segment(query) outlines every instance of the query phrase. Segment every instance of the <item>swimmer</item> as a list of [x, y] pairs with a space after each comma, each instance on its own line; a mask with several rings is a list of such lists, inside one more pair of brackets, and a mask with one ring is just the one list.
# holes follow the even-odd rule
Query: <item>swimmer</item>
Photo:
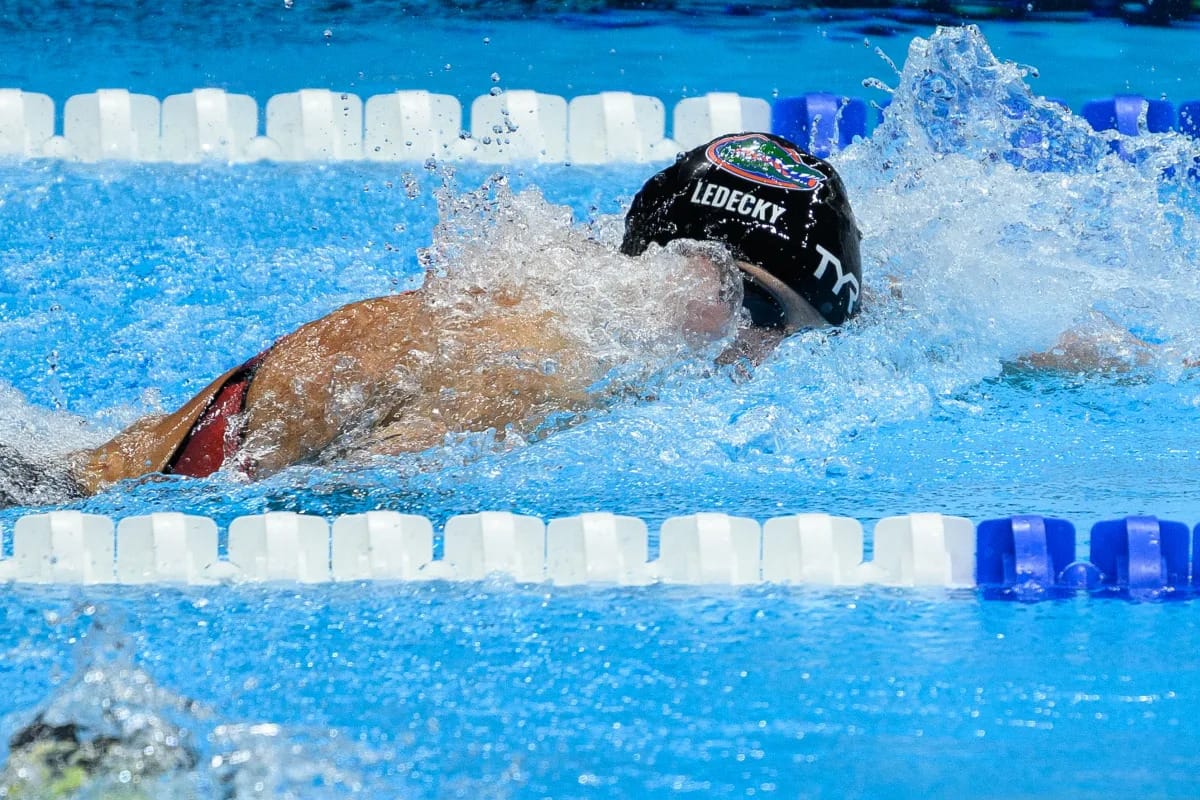
[[159, 687], [148, 674], [127, 661], [123, 637], [108, 637], [103, 623], [93, 620], [88, 636], [102, 639], [103, 654], [84, 664], [71, 681], [57, 690], [33, 715], [31, 719], [9, 735], [7, 756], [0, 766], [0, 798], [12, 800], [66, 800], [71, 797], [98, 800], [148, 800], [160, 797], [203, 797], [215, 800], [235, 800], [238, 796], [273, 796], [259, 784], [256, 791], [245, 791], [262, 779], [254, 757], [271, 751], [259, 748], [253, 729], [275, 726], [209, 726], [210, 713], [198, 702]]
[[[74, 454], [69, 477], [83, 494], [94, 494], [119, 481], [155, 473], [204, 477], [224, 467], [258, 479], [297, 463], [421, 451], [442, 443], [448, 434], [495, 430], [529, 434], [551, 415], [596, 406], [597, 361], [551, 325], [553, 313], [518, 313], [503, 296], [489, 297], [483, 315], [468, 317], [432, 300], [425, 288], [352, 303], [285, 336], [261, 354], [219, 376], [175, 413], [142, 419], [97, 449]], [[722, 136], [685, 154], [646, 183], [633, 200], [621, 249], [634, 269], [645, 251], [680, 239], [718, 244], [698, 247], [691, 257], [697, 279], [708, 282], [708, 298], [689, 304], [685, 333], [704, 336], [724, 330], [738, 309], [723, 305], [717, 250], [731, 258], [742, 284], [739, 331], [725, 358], [760, 358], [789, 333], [810, 326], [842, 325], [859, 311], [861, 289], [860, 236], [843, 183], [829, 164], [766, 132]]]
[[185, 744], [185, 737], [173, 729], [152, 726], [136, 727], [124, 737], [96, 733], [85, 726], [72, 721], [50, 722], [40, 713], [33, 721], [13, 734], [9, 741], [9, 757], [0, 773], [0, 796], [14, 800], [22, 798], [66, 798], [80, 796], [133, 800], [151, 797], [144, 789], [160, 777], [182, 773], [195, 768], [198, 762], [197, 754]]

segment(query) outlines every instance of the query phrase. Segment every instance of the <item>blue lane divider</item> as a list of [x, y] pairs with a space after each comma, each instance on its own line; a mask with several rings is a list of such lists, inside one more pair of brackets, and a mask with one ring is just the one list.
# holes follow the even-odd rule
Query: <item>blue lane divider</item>
[[820, 92], [793, 97], [779, 98], [772, 106], [772, 131], [805, 148], [814, 155], [824, 158], [850, 144], [856, 136], [866, 136], [867, 108], [864, 100]]
[[658, 582], [693, 585], [806, 584], [841, 587], [874, 585], [918, 588], [977, 589], [983, 599], [1027, 602], [1086, 595], [1142, 601], [1200, 599], [1200, 529], [1148, 515], [1100, 521], [1091, 528], [1088, 559], [1076, 558], [1076, 529], [1068, 520], [1029, 514], [974, 523], [970, 519], [928, 512], [886, 517], [874, 523], [873, 559], [864, 559], [864, 526], [856, 519], [813, 512], [771, 518], [762, 524], [752, 518], [705, 511], [663, 520], [655, 559], [647, 524], [638, 518], [600, 512], [550, 520], [498, 511], [453, 516], [443, 525], [443, 556], [434, 558], [434, 526], [426, 517], [383, 510], [337, 516], [332, 522], [321, 516], [277, 512], [237, 517], [229, 523], [223, 556], [215, 521], [184, 513], [157, 513], [116, 519], [72, 510], [58, 510], [17, 518], [10, 535], [11, 554], [0, 556], [0, 582], [78, 584], [207, 584], [280, 581], [306, 583], [371, 580], [481, 580], [496, 573], [523, 583], [643, 585]]
[[[1133, 516], [1096, 523], [1092, 529], [1089, 561], [1074, 561], [1075, 529], [1069, 521], [1032, 515], [1023, 515], [982, 522], [977, 528], [977, 582], [986, 598], [1026, 601], [1065, 596], [1081, 591], [1140, 600], [1181, 599], [1189, 593], [1189, 555], [1192, 533], [1184, 523], [1161, 520], [1153, 516]], [[1191, 564], [1192, 587], [1200, 586], [1200, 548]]]
[[[682, 146], [668, 135], [660, 100], [619, 92], [568, 98], [521, 89], [477, 98], [470, 104], [470, 137], [463, 139], [463, 105], [454, 97], [414, 89], [367, 97], [321, 89], [303, 89], [268, 98], [272, 114], [264, 116], [255, 98], [208, 87], [160, 99], [115, 88], [70, 97], [59, 110], [48, 95], [0, 86], [0, 156], [191, 163], [212, 160], [238, 162], [266, 160], [350, 160], [421, 161], [430, 158], [508, 163], [526, 160], [588, 164], [656, 161], [671, 158]], [[770, 105], [770, 129], [825, 158], [864, 136], [881, 121], [887, 99], [875, 104], [879, 113], [869, 115], [865, 100], [822, 91], [779, 99]], [[1178, 109], [1168, 100], [1124, 94], [1088, 102], [1081, 112], [1094, 129], [1130, 136], [1176, 130], [1200, 138], [1200, 100], [1183, 101]], [[769, 127], [763, 115], [766, 99], [719, 94], [718, 106], [754, 107], [753, 121], [743, 122], [743, 111], [705, 115], [698, 132], [688, 129], [689, 146], [747, 124]], [[498, 140], [489, 135], [512, 102], [531, 112], [520, 128]], [[637, 144], [609, 142], [608, 129], [631, 123]], [[1112, 135], [1112, 150], [1136, 159], [1136, 148]], [[1024, 131], [1017, 146], [1032, 150], [1039, 143], [1036, 130]], [[1200, 177], [1200, 163], [1189, 166], [1188, 173]]]
[[1126, 94], [1092, 101], [1085, 103], [1082, 109], [1082, 115], [1096, 131], [1114, 130], [1123, 135], [1135, 136], [1142, 132], [1140, 125], [1141, 116], [1145, 113], [1145, 131], [1152, 133], [1163, 133], [1173, 129], [1175, 121], [1175, 109], [1171, 101], [1147, 99], [1139, 95]]
[[1077, 588], [1079, 569], [1073, 569], [1075, 552], [1075, 527], [1066, 520], [1030, 515], [1019, 515], [1005, 519], [983, 521], [977, 528], [977, 583], [983, 589], [985, 597], [1001, 599], [1008, 598], [1026, 600], [1065, 595]]
[[1182, 102], [1179, 107], [1178, 128], [1180, 132], [1196, 138], [1200, 138], [1200, 100]]
[[1152, 516], [1131, 516], [1124, 519], [1097, 523], [1092, 529], [1091, 560], [1104, 576], [1102, 582], [1105, 588], [1138, 597], [1152, 597], [1187, 589], [1188, 555], [1190, 532], [1186, 525], [1176, 522], [1162, 521]]

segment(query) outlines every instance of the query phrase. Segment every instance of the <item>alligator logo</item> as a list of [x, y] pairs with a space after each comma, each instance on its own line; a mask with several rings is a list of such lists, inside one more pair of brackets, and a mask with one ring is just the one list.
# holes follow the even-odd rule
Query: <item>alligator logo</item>
[[787, 190], [812, 191], [827, 179], [822, 173], [804, 164], [798, 152], [764, 136], [755, 134], [741, 134], [724, 137], [712, 143], [706, 150], [706, 158], [720, 169], [759, 184]]

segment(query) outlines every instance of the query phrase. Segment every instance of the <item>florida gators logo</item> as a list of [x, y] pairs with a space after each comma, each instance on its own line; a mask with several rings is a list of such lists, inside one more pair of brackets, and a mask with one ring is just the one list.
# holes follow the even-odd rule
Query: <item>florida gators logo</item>
[[706, 158], [719, 169], [759, 184], [787, 190], [812, 191], [827, 179], [822, 173], [804, 164], [800, 156], [796, 151], [762, 135], [756, 134], [741, 134], [721, 138], [710, 144], [706, 151]]

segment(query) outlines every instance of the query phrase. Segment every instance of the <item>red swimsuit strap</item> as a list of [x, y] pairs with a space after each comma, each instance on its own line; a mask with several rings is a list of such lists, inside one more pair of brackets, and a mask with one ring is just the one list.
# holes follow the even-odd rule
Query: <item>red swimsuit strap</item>
[[244, 435], [244, 420], [238, 419], [231, 426], [231, 419], [244, 410], [246, 396], [256, 370], [268, 351], [264, 351], [238, 368], [222, 386], [189, 431], [164, 469], [164, 473], [198, 477], [206, 477], [219, 470], [226, 459], [234, 455], [241, 446]]

